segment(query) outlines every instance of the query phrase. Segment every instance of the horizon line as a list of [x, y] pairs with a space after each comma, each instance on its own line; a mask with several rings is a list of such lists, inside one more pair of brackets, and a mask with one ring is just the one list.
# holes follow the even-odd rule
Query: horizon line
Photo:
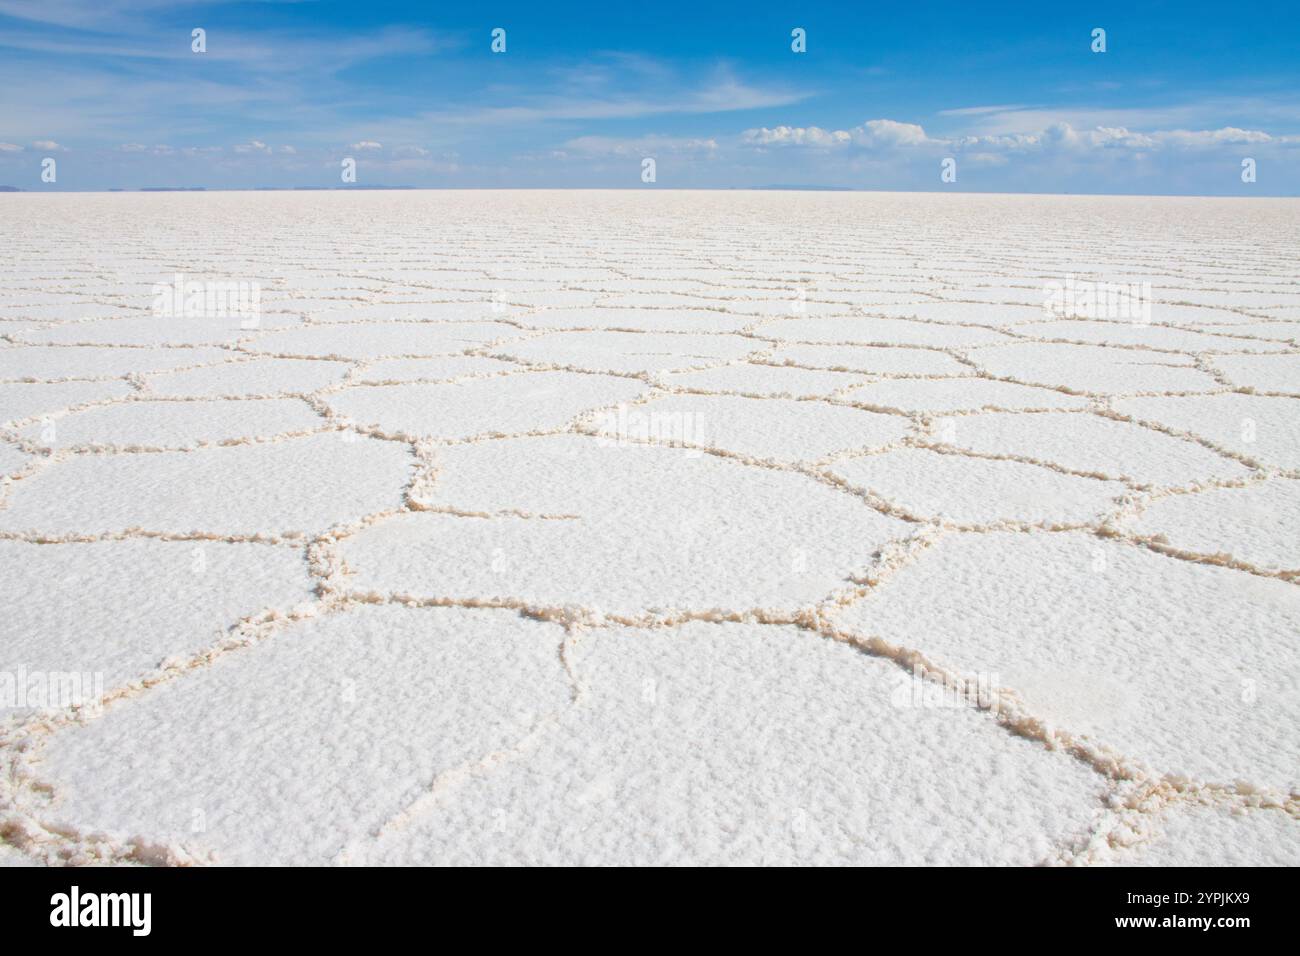
[[500, 191], [571, 192], [800, 192], [914, 195], [1010, 196], [1078, 198], [1223, 199], [1257, 200], [1272, 199], [1300, 200], [1300, 192], [1288, 194], [1272, 193], [1249, 195], [1197, 193], [1132, 193], [1071, 191], [1049, 192], [1032, 192], [967, 189], [936, 190], [882, 189], [862, 187], [808, 185], [735, 186], [596, 186], [540, 186], [478, 185], [456, 186], [361, 185], [337, 186], [157, 186], [89, 188], [50, 188], [26, 189], [0, 183], [0, 196], [17, 195], [73, 195], [102, 194], [107, 195], [177, 193], [280, 192], [293, 193], [316, 192], [479, 192]]

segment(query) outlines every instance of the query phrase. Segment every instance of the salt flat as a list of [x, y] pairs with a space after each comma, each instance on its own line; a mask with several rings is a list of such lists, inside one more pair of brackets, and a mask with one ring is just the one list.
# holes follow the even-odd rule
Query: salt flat
[[[635, 191], [0, 195], [0, 595], [0, 863], [235, 863], [1300, 864], [1300, 200]], [[1115, 314], [1097, 300], [1049, 312], [1046, 292], [1067, 283], [1142, 286], [1143, 315]], [[176, 314], [157, 286], [255, 290], [255, 309], [206, 298]]]

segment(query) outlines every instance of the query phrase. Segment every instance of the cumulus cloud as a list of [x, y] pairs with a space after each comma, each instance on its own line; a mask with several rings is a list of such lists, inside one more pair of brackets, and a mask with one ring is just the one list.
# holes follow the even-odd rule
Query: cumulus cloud
[[854, 141], [860, 144], [870, 146], [921, 146], [939, 142], [931, 139], [920, 125], [885, 119], [877, 119], [868, 121], [852, 131]]
[[815, 126], [803, 127], [779, 126], [774, 128], [762, 128], [746, 130], [742, 135], [743, 142], [757, 146], [808, 146], [824, 148], [831, 148], [848, 144], [852, 138], [847, 131], [829, 131]]
[[1067, 123], [1056, 123], [1038, 134], [986, 137], [968, 137], [955, 140], [956, 145], [992, 145], [1010, 149], [1055, 147], [1074, 150], [1117, 149], [1140, 151], [1167, 149], [1203, 149], [1234, 145], [1285, 143], [1291, 141], [1293, 137], [1275, 137], [1264, 131], [1226, 127], [1215, 130], [1186, 130], [1182, 129], [1142, 132], [1123, 127], [1097, 126], [1091, 129], [1077, 130]]
[[255, 153], [270, 153], [272, 148], [263, 142], [257, 140], [253, 140], [248, 143], [235, 145], [233, 148], [236, 153], [244, 154]]
[[23, 147], [16, 144], [0, 142], [0, 152], [16, 152], [23, 151]]
[[1192, 150], [1238, 145], [1289, 144], [1300, 142], [1297, 136], [1275, 136], [1263, 131], [1226, 127], [1214, 130], [1171, 130], [1143, 132], [1124, 127], [1100, 126], [1089, 129], [1077, 129], [1065, 122], [1054, 123], [1037, 132], [987, 135], [973, 134], [932, 138], [921, 125], [886, 119], [874, 119], [847, 130], [828, 130], [817, 127], [780, 126], [745, 130], [741, 135], [741, 143], [755, 147], [805, 147], [819, 149], [854, 147], [874, 151], [928, 147], [977, 155], [985, 162], [994, 162], [996, 155], [1021, 152], [1116, 150], [1147, 151], [1171, 149]]
[[39, 140], [32, 143], [33, 148], [45, 151], [66, 151], [65, 147], [54, 141], [50, 140]]
[[867, 148], [921, 146], [941, 142], [930, 138], [920, 125], [886, 119], [874, 119], [848, 130], [827, 130], [816, 126], [802, 127], [783, 126], [745, 130], [741, 140], [750, 145], [761, 147], [799, 146], [823, 149], [839, 148], [854, 144]]
[[1216, 130], [1206, 131], [1175, 130], [1157, 135], [1165, 142], [1187, 147], [1216, 146], [1226, 144], [1250, 144], [1295, 141], [1295, 137], [1274, 137], [1265, 132], [1256, 130], [1246, 130], [1233, 127], [1227, 127]]
[[350, 149], [359, 151], [366, 150], [379, 150], [383, 148], [381, 143], [367, 140], [363, 140], [349, 146]]

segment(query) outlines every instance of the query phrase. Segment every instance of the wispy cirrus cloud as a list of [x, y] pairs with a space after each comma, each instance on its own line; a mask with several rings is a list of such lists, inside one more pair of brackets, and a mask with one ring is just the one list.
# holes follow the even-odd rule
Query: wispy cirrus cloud
[[1006, 104], [1002, 105], [995, 105], [975, 106], [940, 110], [937, 115], [944, 116], [978, 116], [1022, 110], [1028, 108], [1022, 104]]
[[350, 37], [292, 36], [277, 32], [253, 34], [235, 31], [214, 31], [209, 37], [204, 54], [193, 53], [188, 30], [161, 31], [154, 29], [138, 36], [79, 34], [67, 37], [51, 37], [45, 32], [30, 30], [8, 30], [0, 34], [0, 50], [93, 59], [105, 65], [118, 61], [140, 61], [161, 64], [189, 61], [200, 54], [205, 62], [229, 65], [271, 74], [334, 73], [375, 58], [432, 54], [462, 45], [459, 39], [437, 35], [427, 30], [401, 27], [392, 27]]
[[659, 116], [717, 114], [792, 105], [810, 98], [811, 93], [785, 87], [747, 83], [730, 76], [715, 77], [695, 82], [678, 80], [667, 89], [656, 91], [626, 91], [593, 96], [507, 91], [503, 97], [513, 100], [509, 104], [493, 105], [465, 104], [455, 108], [424, 113], [418, 118], [424, 122], [475, 125], [504, 125], [539, 124], [562, 121], [635, 119]]
[[572, 153], [586, 155], [646, 157], [662, 153], [709, 153], [719, 149], [719, 142], [713, 138], [674, 137], [657, 135], [624, 138], [601, 136], [587, 136], [574, 138], [564, 142], [557, 152], [563, 154]]
[[169, 5], [165, 0], [108, 0], [99, 3], [93, 0], [0, 0], [0, 15], [23, 21], [83, 29], [102, 29], [116, 26], [120, 28], [140, 20], [143, 15], [173, 6], [184, 6], [184, 0]]

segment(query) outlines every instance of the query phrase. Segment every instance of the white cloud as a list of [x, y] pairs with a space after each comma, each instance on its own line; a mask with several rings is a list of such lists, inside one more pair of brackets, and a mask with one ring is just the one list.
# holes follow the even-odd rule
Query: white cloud
[[922, 146], [940, 142], [929, 138], [921, 126], [887, 119], [875, 119], [848, 130], [827, 130], [816, 126], [804, 127], [781, 126], [746, 130], [741, 137], [745, 143], [756, 146], [799, 146], [823, 149], [843, 147], [852, 144], [867, 148], [882, 148]]
[[1047, 130], [1041, 133], [997, 135], [972, 135], [955, 137], [947, 141], [953, 148], [970, 149], [982, 148], [1009, 151], [1033, 148], [1041, 145], [1045, 137], [1050, 135]]
[[169, 145], [163, 144], [158, 144], [151, 146], [138, 143], [127, 143], [118, 147], [119, 152], [138, 154], [146, 153], [156, 156], [170, 155], [176, 152], [175, 148]]
[[349, 148], [353, 150], [378, 150], [382, 149], [382, 144], [374, 141], [363, 140], [350, 145]]
[[1077, 130], [1069, 124], [1065, 122], [1054, 124], [1037, 135], [1006, 137], [976, 137], [974, 142], [1005, 145], [1011, 148], [1028, 147], [1058, 148], [1078, 150], [1099, 149], [1123, 149], [1141, 151], [1168, 149], [1193, 150], [1235, 145], [1281, 143], [1289, 142], [1290, 137], [1275, 137], [1264, 131], [1228, 127], [1212, 130], [1190, 130], [1180, 129], [1144, 132], [1131, 130], [1125, 127], [1097, 126], [1091, 129]]
[[621, 138], [598, 136], [588, 136], [571, 139], [563, 144], [563, 150], [590, 155], [626, 155], [649, 156], [661, 153], [687, 153], [710, 152], [718, 149], [717, 140], [710, 138], [682, 138], [651, 135], [637, 138]]
[[746, 143], [758, 146], [785, 146], [789, 145], [828, 148], [847, 145], [852, 139], [851, 134], [845, 131], [828, 131], [815, 126], [802, 127], [779, 126], [771, 129], [767, 128], [751, 129], [744, 132], [741, 136]]
[[1100, 127], [1136, 130], [1214, 130], [1239, 126], [1243, 117], [1250, 117], [1253, 123], [1293, 127], [1300, 119], [1300, 103], [1289, 97], [1265, 99], [1254, 97], [1218, 97], [1183, 103], [1159, 106], [1094, 108], [1082, 107], [1052, 108], [1010, 105], [1001, 108], [981, 107], [940, 111], [939, 116], [970, 117], [978, 121], [978, 127], [964, 132], [980, 135], [1015, 134], [1033, 134], [1059, 123], [1067, 124], [1076, 130], [1090, 130]]
[[0, 152], [14, 152], [23, 151], [23, 147], [16, 144], [0, 142]]
[[253, 140], [245, 144], [238, 144], [233, 147], [234, 151], [239, 154], [260, 153], [270, 153], [272, 148], [263, 142], [257, 140]]
[[741, 142], [753, 147], [795, 146], [825, 149], [850, 145], [873, 151], [926, 147], [977, 154], [982, 162], [994, 162], [995, 155], [1019, 152], [1122, 150], [1138, 151], [1207, 149], [1238, 145], [1279, 144], [1289, 145], [1300, 141], [1300, 137], [1272, 135], [1263, 131], [1228, 127], [1212, 130], [1173, 129], [1144, 132], [1121, 126], [1098, 125], [1089, 129], [1077, 129], [1068, 122], [1058, 121], [1033, 132], [973, 134], [932, 138], [921, 125], [886, 119], [873, 119], [849, 130], [827, 130], [816, 127], [781, 126], [746, 130], [741, 135]]
[[66, 151], [66, 148], [54, 141], [50, 140], [39, 140], [32, 143], [33, 148], [45, 151], [53, 151], [57, 152]]
[[920, 125], [900, 122], [887, 119], [877, 119], [868, 121], [852, 131], [854, 141], [862, 145], [875, 146], [915, 146], [926, 145], [940, 141], [930, 139]]
[[1290, 138], [1277, 139], [1262, 131], [1254, 130], [1245, 130], [1234, 127], [1226, 127], [1212, 131], [1198, 131], [1174, 130], [1160, 135], [1168, 142], [1187, 147], [1212, 146], [1226, 144], [1251, 144], [1284, 141]]

